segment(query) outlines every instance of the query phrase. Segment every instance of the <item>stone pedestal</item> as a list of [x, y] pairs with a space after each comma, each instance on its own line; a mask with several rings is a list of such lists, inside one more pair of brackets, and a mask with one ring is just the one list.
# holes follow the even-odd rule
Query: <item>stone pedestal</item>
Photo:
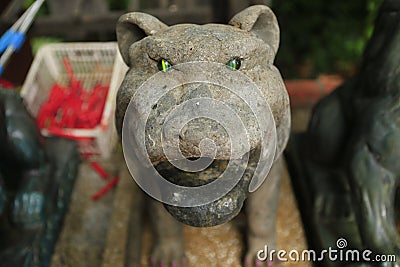
[[[115, 267], [120, 266], [143, 267], [147, 266], [147, 260], [150, 252], [152, 239], [147, 218], [141, 218], [136, 211], [143, 206], [143, 195], [125, 169], [123, 160], [119, 157], [112, 162], [104, 162], [111, 173], [120, 171], [120, 181], [116, 188], [97, 201], [92, 201], [90, 197], [106, 183], [91, 170], [87, 163], [82, 164], [79, 175], [72, 198], [70, 209], [64, 224], [64, 228], [57, 245], [52, 261], [52, 267], [61, 266], [90, 266]], [[244, 250], [244, 242], [245, 218], [242, 213], [232, 221], [216, 227], [202, 228], [184, 227], [184, 234], [186, 245], [186, 252], [189, 262], [189, 266], [203, 267], [239, 267]], [[285, 170], [281, 190], [278, 214], [277, 233], [278, 248], [288, 250], [296, 249], [300, 251], [307, 249], [303, 228], [287, 171]], [[282, 266], [312, 266], [306, 262], [287, 262]]]

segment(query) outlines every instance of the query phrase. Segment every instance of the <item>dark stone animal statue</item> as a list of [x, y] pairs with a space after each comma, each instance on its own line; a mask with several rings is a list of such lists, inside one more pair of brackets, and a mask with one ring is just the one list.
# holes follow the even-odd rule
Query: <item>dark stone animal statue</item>
[[[386, 0], [382, 5], [376, 20], [374, 32], [365, 50], [361, 67], [357, 75], [323, 99], [314, 108], [307, 132], [302, 134], [294, 135], [288, 147], [288, 161], [294, 185], [297, 190], [311, 246], [321, 250], [330, 247], [335, 247], [338, 239], [343, 238], [347, 241], [345, 249], [372, 250], [371, 261], [361, 259], [358, 263], [344, 262], [339, 266], [399, 266], [400, 262], [400, 239], [396, 226], [399, 196], [398, 191], [400, 172], [398, 161], [400, 154], [400, 52], [400, 1]], [[376, 255], [393, 255], [397, 259], [381, 262], [374, 261]], [[326, 262], [330, 266], [338, 266], [333, 262]]]

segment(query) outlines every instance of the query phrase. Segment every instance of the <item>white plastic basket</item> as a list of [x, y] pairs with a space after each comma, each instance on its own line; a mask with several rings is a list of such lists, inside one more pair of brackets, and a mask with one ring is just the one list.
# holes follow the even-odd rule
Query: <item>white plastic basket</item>
[[[117, 140], [117, 136], [114, 124], [114, 119], [116, 96], [117, 91], [125, 75], [127, 68], [118, 51], [117, 43], [113, 42], [107, 43], [63, 43], [46, 45], [41, 48], [35, 58], [22, 88], [21, 94], [29, 111], [36, 117], [42, 104], [47, 101], [51, 89], [54, 83], [64, 85], [68, 85], [69, 79], [63, 62], [63, 58], [67, 57], [72, 66], [75, 77], [83, 82], [83, 88], [88, 90], [98, 83], [105, 85], [109, 85], [109, 89], [100, 125], [92, 129], [82, 129], [64, 128], [63, 133], [67, 136], [71, 136], [78, 140], [79, 148], [82, 153], [97, 154], [104, 158], [109, 157]], [[46, 129], [42, 129], [42, 134], [46, 136], [49, 135]]]

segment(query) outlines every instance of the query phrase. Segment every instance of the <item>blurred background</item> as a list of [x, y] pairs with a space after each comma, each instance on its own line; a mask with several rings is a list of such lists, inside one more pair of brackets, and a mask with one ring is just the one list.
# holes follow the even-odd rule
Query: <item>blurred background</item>
[[[357, 72], [365, 46], [373, 31], [374, 19], [383, 0], [322, 1], [296, 0], [67, 0], [46, 0], [28, 33], [26, 41], [19, 51], [13, 55], [0, 78], [0, 85], [8, 81], [18, 89], [25, 83], [26, 91], [40, 88], [31, 99], [39, 98], [44, 102], [44, 92], [49, 92], [53, 85], [60, 81], [57, 77], [49, 78], [54, 71], [54, 64], [44, 67], [49, 62], [58, 62], [58, 68], [63, 77], [82, 79], [87, 74], [105, 74], [107, 78], [103, 85], [110, 85], [110, 92], [116, 92], [126, 70], [116, 62], [117, 47], [100, 43], [116, 40], [115, 33], [116, 22], [121, 15], [130, 11], [146, 12], [157, 17], [168, 25], [180, 23], [227, 23], [233, 15], [250, 5], [263, 4], [270, 6], [276, 14], [281, 30], [281, 43], [275, 62], [283, 77], [291, 99], [292, 115], [292, 131], [304, 131], [307, 126], [312, 108], [319, 99], [328, 94], [348, 78]], [[142, 266], [146, 266], [151, 240], [148, 227], [144, 229], [143, 254], [133, 252], [141, 230], [135, 223], [133, 209], [141, 204], [131, 196], [139, 193], [130, 179], [122, 179], [118, 185], [118, 175], [124, 164], [117, 146], [105, 136], [94, 136], [91, 141], [103, 138], [118, 156], [107, 159], [82, 153], [83, 162], [76, 180], [69, 207], [58, 242], [55, 248], [51, 266], [123, 266], [123, 262], [139, 256], [143, 262]], [[240, 214], [237, 220], [219, 227], [203, 229], [185, 227], [184, 231], [189, 261], [195, 266], [225, 266], [239, 266], [243, 249], [242, 235], [244, 218]], [[286, 250], [296, 249], [301, 250], [308, 247], [296, 199], [293, 193], [289, 174], [285, 169], [279, 204], [277, 230], [279, 247]], [[4, 33], [35, 0], [0, 0], [0, 35]], [[92, 47], [93, 43], [81, 45], [86, 47], [61, 48], [63, 53], [54, 52], [60, 47], [43, 53], [50, 58], [36, 56], [46, 43], [97, 42], [100, 47]], [[115, 130], [111, 108], [100, 111], [102, 117], [107, 119], [106, 129]], [[32, 71], [34, 79], [26, 79], [31, 63], [40, 61]], [[80, 56], [90, 61], [82, 71]], [[299, 267], [312, 265], [308, 262], [290, 264]], [[116, 105], [112, 94], [105, 102]], [[122, 239], [129, 239], [126, 246]], [[50, 248], [48, 254], [54, 251]]]
[[[6, 70], [5, 78], [17, 84], [21, 84], [34, 54], [42, 44], [50, 42], [69, 41], [106, 41], [115, 40], [115, 24], [119, 16], [128, 11], [137, 11], [146, 12], [156, 16], [169, 25], [184, 22], [189, 22], [202, 24], [212, 22], [227, 23], [234, 14], [247, 6], [255, 4], [266, 4], [272, 7], [277, 16], [281, 29], [281, 46], [276, 59], [276, 64], [280, 69], [285, 79], [302, 78], [314, 78], [321, 74], [336, 74], [346, 78], [354, 74], [360, 61], [363, 49], [372, 32], [375, 17], [382, 0], [324, 1], [293, 0], [289, 1], [281, 0], [143, 0], [73, 0], [69, 1], [55, 0], [47, 0], [42, 8], [29, 33], [29, 40], [19, 54], [13, 58], [13, 62], [25, 62], [19, 72], [11, 72]], [[34, 0], [3, 0], [0, 4], [0, 33], [4, 32]], [[13, 68], [13, 63], [8, 69]]]

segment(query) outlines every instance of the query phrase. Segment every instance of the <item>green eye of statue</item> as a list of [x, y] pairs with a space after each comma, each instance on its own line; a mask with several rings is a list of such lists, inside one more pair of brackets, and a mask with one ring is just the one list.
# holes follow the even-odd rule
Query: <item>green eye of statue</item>
[[166, 72], [171, 69], [172, 65], [166, 60], [165, 59], [161, 59], [158, 63], [157, 65], [159, 70], [163, 72]]
[[239, 69], [241, 66], [241, 59], [239, 58], [234, 58], [230, 60], [227, 64], [230, 69], [235, 70], [239, 70]]

